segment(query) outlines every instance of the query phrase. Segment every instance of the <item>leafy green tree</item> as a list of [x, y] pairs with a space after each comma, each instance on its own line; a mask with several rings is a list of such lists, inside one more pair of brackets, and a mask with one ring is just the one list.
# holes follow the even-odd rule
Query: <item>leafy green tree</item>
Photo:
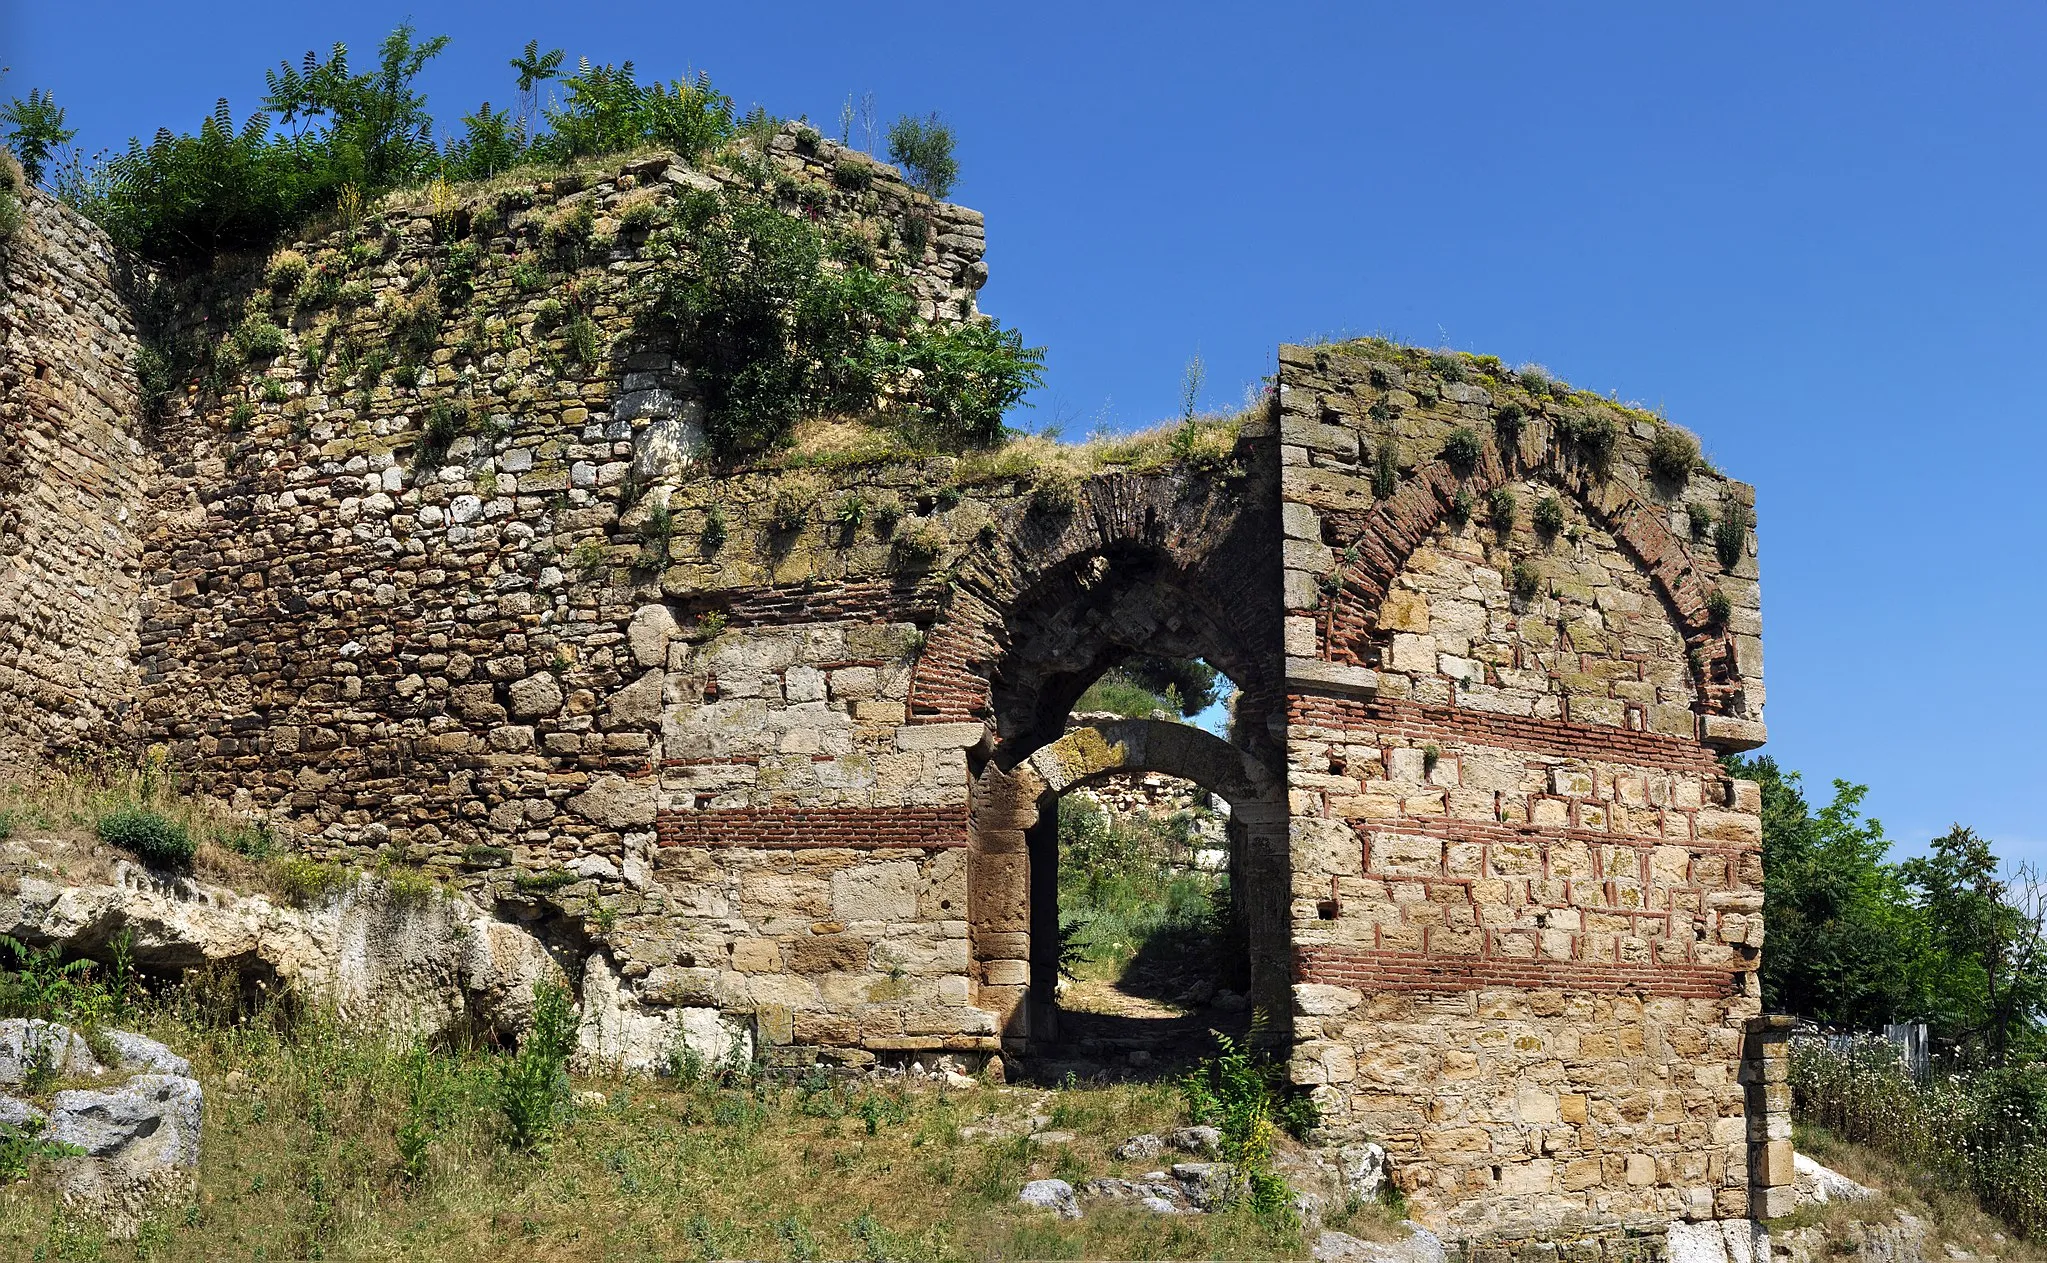
[[1126, 660], [1119, 669], [1134, 682], [1164, 697], [1171, 691], [1178, 702], [1179, 713], [1190, 718], [1214, 704], [1224, 679], [1216, 669], [1197, 659], [1166, 658], [1148, 655], [1138, 655]]
[[914, 186], [940, 200], [949, 195], [958, 177], [958, 164], [954, 156], [954, 135], [935, 112], [922, 120], [905, 115], [892, 124], [887, 135], [888, 150], [891, 160], [903, 166]]
[[1782, 772], [1772, 758], [1729, 759], [1731, 773], [1762, 785], [1766, 940], [1762, 968], [1765, 1007], [1859, 1030], [1928, 1016], [1934, 1008], [1930, 988], [1935, 969], [1930, 931], [1895, 866], [1886, 861], [1889, 844], [1878, 821], [1860, 816], [1867, 788], [1836, 780], [1833, 800], [1815, 814], [1807, 804], [1797, 772]]
[[76, 130], [64, 127], [65, 111], [56, 105], [52, 93], [31, 89], [27, 98], [15, 98], [0, 109], [0, 122], [8, 125], [7, 144], [19, 162], [26, 180], [31, 184], [40, 183], [56, 149], [69, 143], [76, 135]]
[[117, 239], [166, 264], [196, 266], [205, 264], [219, 251], [266, 244], [298, 220], [321, 181], [291, 148], [271, 142], [267, 115], [253, 113], [238, 131], [225, 99], [221, 99], [195, 135], [175, 136], [163, 130], [146, 149], [136, 140], [110, 163], [106, 201], [98, 213]]
[[707, 73], [692, 82], [637, 84], [634, 63], [594, 66], [583, 58], [576, 73], [561, 80], [567, 92], [560, 108], [544, 111], [550, 131], [535, 142], [535, 151], [550, 161], [565, 162], [577, 157], [624, 150], [645, 144], [665, 145], [688, 159], [696, 159], [733, 133], [732, 99], [716, 91]]
[[277, 72], [267, 72], [264, 108], [294, 128], [301, 120], [326, 119], [324, 131], [296, 134], [293, 141], [311, 146], [307, 158], [329, 188], [351, 183], [368, 196], [422, 176], [436, 153], [425, 98], [412, 84], [427, 63], [447, 47], [447, 35], [415, 42], [416, 28], [405, 22], [383, 40], [375, 69], [362, 74], [349, 73], [347, 45], [337, 42], [325, 63], [308, 51], [299, 71], [284, 63]]
[[521, 125], [504, 110], [493, 111], [486, 100], [473, 115], [463, 116], [464, 134], [460, 139], [450, 143], [445, 156], [447, 177], [456, 180], [484, 179], [510, 169], [523, 161], [526, 148]]
[[538, 84], [556, 77], [565, 55], [562, 49], [553, 49], [543, 54], [539, 51], [537, 40], [529, 40], [522, 55], [508, 63], [516, 72], [520, 111], [518, 125], [522, 134], [529, 130], [537, 107]]
[[2033, 870], [2022, 866], [2007, 879], [1988, 840], [1957, 824], [1949, 833], [1933, 841], [1928, 855], [1907, 860], [1902, 866], [1903, 877], [1915, 889], [1940, 952], [1932, 992], [1938, 1022], [1963, 1049], [1993, 1066], [2007, 1065], [2016, 1041], [2030, 1042], [2047, 1016], [2047, 943], [2043, 943], [2038, 884]]

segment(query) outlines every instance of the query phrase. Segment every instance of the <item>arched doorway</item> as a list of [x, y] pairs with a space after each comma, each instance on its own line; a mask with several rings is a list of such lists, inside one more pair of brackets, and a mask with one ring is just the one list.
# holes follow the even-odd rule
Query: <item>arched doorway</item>
[[[1227, 867], [1232, 921], [1213, 947], [1240, 957], [1250, 1005], [1283, 1022], [1288, 980], [1287, 935], [1259, 911], [1274, 896], [1271, 856], [1282, 854], [1287, 826], [1284, 782], [1255, 756], [1194, 725], [1158, 719], [1100, 720], [1078, 726], [1035, 752], [1005, 778], [1016, 802], [1030, 801], [1032, 820], [1023, 829], [1028, 875], [1028, 991], [1023, 1022], [1034, 1050], [1042, 1051], [1069, 1036], [1057, 999], [1060, 982], [1061, 801], [1069, 794], [1117, 778], [1156, 772], [1212, 793], [1227, 806]], [[1111, 1043], [1143, 1048], [1157, 1040], [1141, 1030], [1150, 1018], [1121, 1022], [1099, 1021], [1088, 1024]]]

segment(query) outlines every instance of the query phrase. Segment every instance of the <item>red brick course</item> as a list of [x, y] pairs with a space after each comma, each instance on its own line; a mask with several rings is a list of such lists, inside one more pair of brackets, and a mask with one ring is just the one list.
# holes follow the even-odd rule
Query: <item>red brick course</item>
[[1703, 999], [1721, 999], [1736, 992], [1741, 974], [1705, 966], [1668, 964], [1636, 966], [1577, 961], [1545, 961], [1477, 956], [1425, 956], [1410, 952], [1326, 946], [1303, 946], [1296, 950], [1296, 977], [1299, 982], [1345, 986], [1368, 992], [1410, 992], [1447, 993], [1501, 987], [1623, 993]]
[[741, 847], [782, 849], [835, 848], [861, 849], [925, 848], [934, 849], [964, 848], [967, 844], [966, 807], [952, 807], [801, 808], [795, 807], [717, 809], [698, 811], [661, 810], [655, 821], [658, 844], [665, 847]]

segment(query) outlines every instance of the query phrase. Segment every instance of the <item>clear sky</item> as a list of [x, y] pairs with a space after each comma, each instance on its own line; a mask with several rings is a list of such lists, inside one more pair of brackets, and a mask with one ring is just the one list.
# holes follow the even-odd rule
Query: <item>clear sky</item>
[[169, 125], [189, 131], [224, 93], [240, 115], [257, 106], [264, 67], [344, 39], [366, 64], [377, 39], [405, 15], [454, 41], [424, 81], [441, 120], [513, 97], [506, 61], [530, 38], [602, 61], [634, 58], [643, 76], [707, 68], [726, 92], [833, 132], [845, 97], [872, 91], [882, 116], [938, 110], [958, 131], [963, 174], [954, 198], [987, 213], [992, 276], [982, 306], [1048, 349], [1048, 385], [1019, 424], [1061, 424], [1067, 437], [1139, 426], [1175, 411], [1183, 365], [1198, 352], [1208, 366], [1208, 405], [1228, 405], [1270, 368], [1279, 341], [1373, 332], [1543, 364], [1572, 383], [1656, 407], [1697, 432], [1719, 465], [1758, 486], [1772, 753], [1820, 787], [1837, 775], [1870, 783], [1872, 808], [1907, 846], [1963, 820], [1998, 840], [2006, 856], [2047, 858], [2043, 671], [2028, 663], [2043, 646], [2043, 390], [2031, 380], [2045, 345], [2047, 8], [2036, 4], [1590, 4], [1090, 5], [494, 4], [0, 3], [0, 97], [50, 87], [94, 148]]

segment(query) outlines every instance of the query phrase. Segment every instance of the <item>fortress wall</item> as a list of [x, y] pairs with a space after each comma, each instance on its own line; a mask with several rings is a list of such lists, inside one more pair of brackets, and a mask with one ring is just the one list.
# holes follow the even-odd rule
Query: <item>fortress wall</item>
[[[218, 371], [165, 421], [162, 440], [181, 498], [151, 541], [141, 626], [141, 727], [193, 784], [277, 821], [314, 855], [371, 863], [380, 855], [486, 891], [502, 908], [602, 950], [630, 996], [654, 1008], [715, 1002], [817, 1044], [947, 1034], [992, 1047], [990, 1020], [966, 1004], [963, 741], [951, 733], [903, 735], [910, 663], [936, 608], [945, 560], [988, 519], [986, 501], [949, 494], [955, 461], [703, 477], [689, 455], [702, 407], [686, 367], [635, 329], [662, 230], [691, 190], [726, 188], [869, 243], [879, 267], [906, 277], [927, 318], [970, 321], [984, 272], [979, 214], [914, 194], [891, 169], [823, 141], [808, 149], [788, 129], [762, 172], [694, 171], [657, 156], [613, 172], [393, 208], [295, 248], [314, 269], [335, 269], [341, 297], [305, 304], [256, 275], [216, 275], [179, 302], [186, 329], [232, 330], [253, 313], [287, 330], [285, 353]], [[593, 211], [594, 253], [572, 269], [549, 264], [546, 226], [581, 204]], [[444, 300], [427, 348], [405, 352], [397, 326], [467, 258], [466, 285]], [[542, 319], [550, 300], [587, 313], [596, 330], [596, 362], [579, 364], [568, 327]], [[440, 460], [422, 459], [423, 431], [448, 402], [470, 418]], [[641, 1053], [658, 1061], [662, 1031], [648, 1030]], [[848, 1021], [824, 1029], [812, 1017], [828, 1007]]]
[[26, 771], [57, 757], [93, 751], [117, 734], [133, 690], [138, 598], [143, 584], [141, 520], [153, 463], [141, 444], [132, 363], [137, 343], [121, 279], [124, 266], [103, 232], [41, 192], [23, 193], [24, 223], [0, 249], [0, 769]]
[[[817, 441], [757, 467], [703, 476], [700, 395], [687, 365], [639, 320], [665, 229], [691, 192], [737, 192], [864, 241], [934, 321], [971, 321], [985, 269], [979, 216], [913, 194], [890, 170], [789, 129], [753, 171], [690, 171], [659, 155], [533, 186], [511, 183], [383, 207], [295, 248], [315, 281], [269, 281], [262, 261], [233, 262], [165, 290], [187, 384], [144, 434], [119, 262], [95, 229], [33, 195], [0, 316], [0, 766], [117, 744], [159, 746], [187, 783], [272, 819], [315, 857], [419, 866], [580, 955], [629, 1065], [656, 1066], [704, 1008], [750, 1022], [772, 1057], [860, 1062], [885, 1053], [1030, 1051], [1033, 998], [1050, 1003], [1043, 795], [1024, 762], [1059, 737], [1085, 683], [1132, 651], [1209, 659], [1237, 682], [1240, 754], [1266, 772], [1235, 858], [1258, 1003], [1291, 1009], [1292, 1077], [1315, 1093], [1332, 1138], [1381, 1140], [1420, 1217], [1457, 1235], [1742, 1216], [1751, 1206], [1740, 1060], [1762, 946], [1759, 793], [1717, 762], [1765, 737], [1752, 492], [1706, 467], [1672, 480], [1648, 473], [1660, 419], [1473, 358], [1366, 344], [1281, 349], [1276, 407], [1227, 429], [1222, 451], [1175, 444], [1084, 479], [1039, 467], [1030, 451], [873, 461]], [[564, 264], [549, 226], [588, 207], [590, 250]], [[230, 352], [253, 316], [283, 329], [283, 347]], [[1460, 428], [1478, 442], [1454, 461], [1443, 454]]]
[[[1334, 1131], [1384, 1142], [1423, 1216], [1467, 1236], [1508, 1224], [1586, 1225], [1740, 1216], [1747, 1208], [1747, 1148], [1739, 1070], [1744, 1022], [1759, 1011], [1760, 801], [1755, 785], [1725, 777], [1715, 755], [1760, 740], [1762, 687], [1748, 640], [1759, 633], [1752, 540], [1729, 567], [1690, 532], [1686, 501], [1748, 503], [1747, 489], [1704, 470], [1671, 487], [1643, 473], [1656, 421], [1587, 397], [1533, 397], [1480, 361], [1358, 349], [1282, 350], [1282, 431], [1287, 560], [1297, 1081], [1312, 1086]], [[1602, 474], [1596, 453], [1568, 436], [1585, 413], [1611, 416], [1620, 434]], [[1484, 439], [1483, 456], [1461, 468], [1437, 455], [1458, 426]], [[1709, 608], [1715, 587], [1735, 606], [1723, 625]], [[1398, 479], [1372, 477], [1390, 446]]]

